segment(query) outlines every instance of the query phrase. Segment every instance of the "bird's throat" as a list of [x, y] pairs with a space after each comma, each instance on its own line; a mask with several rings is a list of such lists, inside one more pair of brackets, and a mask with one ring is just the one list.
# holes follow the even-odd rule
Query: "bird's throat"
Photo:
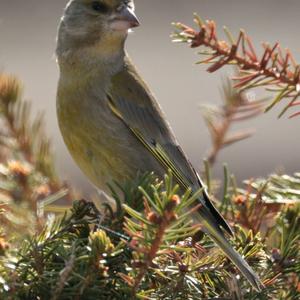
[[58, 62], [62, 73], [67, 72], [68, 75], [73, 74], [79, 74], [84, 75], [87, 73], [91, 74], [96, 73], [105, 73], [111, 76], [115, 74], [121, 70], [124, 64], [125, 51], [124, 50], [124, 42], [120, 44], [120, 41], [114, 41], [114, 43], [103, 43], [101, 40], [100, 42], [84, 47], [76, 49], [67, 50], [63, 52], [58, 55]]
[[70, 74], [79, 72], [83, 75], [85, 72], [89, 72], [96, 69], [99, 71], [105, 71], [111, 74], [115, 73], [123, 64], [125, 54], [124, 47], [127, 36], [127, 32], [108, 31], [104, 32], [100, 31], [95, 33], [83, 36], [74, 35], [73, 31], [69, 30], [62, 20], [59, 29], [56, 52], [58, 63], [62, 72], [66, 72]]

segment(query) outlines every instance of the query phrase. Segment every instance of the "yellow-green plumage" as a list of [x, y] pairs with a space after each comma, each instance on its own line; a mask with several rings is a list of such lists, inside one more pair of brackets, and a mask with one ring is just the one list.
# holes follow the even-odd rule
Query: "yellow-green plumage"
[[138, 171], [143, 172], [149, 171], [149, 166], [153, 165], [162, 174], [163, 170], [155, 160], [142, 145], [132, 134], [123, 122], [114, 114], [109, 105], [108, 94], [115, 94], [118, 89], [125, 98], [130, 99], [140, 98], [137, 89], [132, 89], [130, 84], [123, 85], [123, 82], [130, 82], [130, 76], [123, 71], [123, 76], [119, 74], [115, 76], [114, 84], [106, 87], [101, 85], [102, 77], [101, 72], [93, 78], [88, 75], [86, 79], [82, 76], [80, 81], [72, 80], [66, 84], [63, 73], [61, 76], [58, 89], [57, 102], [57, 109], [59, 124], [65, 142], [74, 159], [82, 170], [90, 179], [95, 185], [104, 190], [107, 190], [107, 184], [114, 180], [120, 183], [127, 181], [135, 177]]
[[[104, 190], [112, 180], [120, 183], [135, 178], [136, 174], [145, 172], [154, 171], [157, 175], [162, 176], [170, 169], [183, 190], [190, 187], [194, 192], [203, 186], [200, 179], [178, 144], [158, 104], [148, 88], [131, 63], [124, 50], [124, 44], [129, 28], [137, 25], [137, 20], [133, 12], [133, 3], [121, 0], [106, 1], [72, 0], [68, 5], [61, 23], [58, 36], [57, 56], [60, 68], [60, 77], [57, 96], [57, 109], [59, 124], [65, 142], [74, 159], [82, 170], [96, 186]], [[207, 232], [235, 264], [254, 287], [258, 289], [262, 286], [257, 276], [243, 259], [231, 246], [226, 239], [223, 230], [231, 234], [231, 229], [209, 200], [205, 190], [199, 200], [202, 205], [198, 212], [199, 219], [205, 227]]]

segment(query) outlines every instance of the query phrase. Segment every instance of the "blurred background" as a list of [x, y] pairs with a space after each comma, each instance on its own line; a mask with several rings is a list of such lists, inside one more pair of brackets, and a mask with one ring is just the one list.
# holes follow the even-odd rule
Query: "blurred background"
[[[220, 89], [223, 76], [233, 71], [229, 68], [214, 74], [207, 74], [204, 66], [196, 66], [197, 57], [196, 50], [191, 50], [185, 45], [171, 43], [170, 33], [173, 29], [170, 22], [177, 21], [192, 25], [192, 12], [198, 12], [204, 19], [214, 19], [221, 29], [223, 25], [227, 25], [235, 35], [241, 27], [252, 37], [257, 49], [262, 41], [273, 43], [279, 40], [283, 48], [289, 47], [300, 62], [299, 16], [300, 0], [254, 0], [250, 1], [232, 0], [136, 0], [136, 12], [142, 24], [128, 39], [127, 50], [145, 79], [149, 84], [164, 110], [177, 137], [196, 169], [201, 170], [203, 160], [211, 146], [208, 131], [202, 119], [200, 108], [201, 104], [212, 103], [216, 104], [221, 103]], [[59, 0], [12, 0], [8, 1], [0, 0], [0, 70], [17, 75], [24, 83], [26, 99], [31, 100], [34, 111], [44, 111], [46, 120], [48, 134], [52, 138], [58, 169], [62, 177], [86, 192], [92, 191], [93, 187], [88, 182], [69, 156], [59, 132], [56, 119], [55, 101], [58, 71], [54, 56], [56, 31], [64, 7], [67, 1]], [[249, 122], [240, 123], [237, 128], [256, 128], [256, 134], [251, 139], [241, 142], [222, 151], [214, 168], [214, 175], [221, 178], [223, 162], [227, 162], [240, 181], [247, 178], [267, 175], [277, 169], [282, 169], [289, 174], [299, 170], [299, 150], [300, 144], [299, 133], [300, 117], [289, 121], [286, 116], [277, 121], [280, 104], [278, 108]]]

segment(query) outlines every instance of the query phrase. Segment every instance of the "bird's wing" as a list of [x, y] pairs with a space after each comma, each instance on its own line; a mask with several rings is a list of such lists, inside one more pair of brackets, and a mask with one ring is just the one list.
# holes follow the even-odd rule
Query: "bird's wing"
[[[109, 105], [115, 115], [120, 118], [137, 139], [143, 144], [166, 170], [170, 169], [180, 185], [184, 188], [190, 187], [195, 191], [203, 186], [197, 174], [194, 170], [176, 141], [172, 133], [170, 128], [164, 119], [161, 111], [153, 96], [132, 65], [127, 58], [125, 69], [113, 77], [112, 82], [112, 87], [108, 95]], [[211, 237], [219, 246], [239, 269], [249, 281], [255, 289], [260, 290], [263, 286], [258, 277], [253, 271], [246, 261], [232, 247], [224, 235], [221, 227], [231, 234], [233, 234], [229, 226], [210, 201], [204, 189], [203, 196], [199, 200], [202, 205], [197, 215]]]
[[[203, 187], [202, 182], [177, 142], [169, 126], [166, 122], [161, 110], [150, 91], [127, 57], [125, 67], [126, 68], [112, 78], [112, 87], [108, 96], [111, 108], [114, 112], [130, 129], [138, 139], [152, 154], [166, 170], [170, 169], [180, 185], [185, 189], [191, 188], [195, 191]], [[203, 196], [200, 200], [208, 216], [210, 215], [218, 227], [222, 227], [230, 234], [232, 234], [231, 228], [215, 208], [209, 199], [206, 191], [204, 189]]]

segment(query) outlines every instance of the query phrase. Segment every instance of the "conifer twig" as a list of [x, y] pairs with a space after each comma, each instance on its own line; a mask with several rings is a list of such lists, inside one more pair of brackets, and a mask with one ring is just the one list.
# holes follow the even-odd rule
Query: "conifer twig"
[[[217, 30], [216, 23], [210, 20], [203, 22], [199, 16], [195, 15], [194, 21], [200, 28], [199, 32], [190, 27], [181, 23], [175, 23], [177, 30], [173, 35], [174, 42], [182, 42], [190, 44], [192, 48], [204, 47], [204, 51], [199, 54], [207, 57], [200, 61], [201, 64], [212, 64], [206, 71], [214, 72], [226, 65], [233, 64], [239, 67], [240, 75], [233, 78], [235, 82], [235, 87], [244, 90], [256, 87], [264, 87], [276, 93], [274, 100], [270, 103], [266, 109], [267, 112], [283, 99], [287, 99], [288, 103], [281, 112], [279, 118], [290, 108], [300, 105], [298, 100], [300, 93], [300, 65], [296, 63], [294, 58], [289, 50], [283, 51], [278, 42], [272, 46], [266, 43], [263, 44], [264, 52], [260, 58], [257, 53], [250, 37], [241, 29], [236, 40], [225, 26], [224, 30], [230, 42], [220, 40], [217, 36]], [[290, 116], [291, 118], [299, 115], [300, 113], [296, 112]]]
[[204, 105], [202, 110], [203, 112], [203, 116], [210, 133], [212, 142], [212, 148], [209, 153], [208, 158], [209, 165], [213, 165], [216, 160], [218, 153], [224, 148], [253, 136], [254, 131], [250, 129], [240, 131], [232, 133], [229, 132], [232, 125], [238, 122], [245, 121], [254, 118], [263, 113], [266, 99], [251, 100], [247, 93], [236, 88], [234, 88], [231, 81], [227, 79], [227, 81], [223, 83], [222, 92], [223, 106], [218, 106]]
[[[191, 204], [196, 200], [198, 194], [191, 196], [191, 192], [189, 189], [181, 199], [176, 193], [180, 187], [173, 185], [173, 180], [171, 172], [165, 178], [166, 192], [160, 192], [161, 184], [153, 186], [153, 199], [146, 191], [142, 190], [144, 197], [144, 213], [138, 213], [125, 204], [124, 208], [133, 219], [125, 218], [125, 232], [132, 238], [129, 245], [135, 252], [138, 258], [135, 262], [138, 271], [136, 276], [133, 281], [133, 294], [136, 295], [139, 287], [149, 268], [153, 265], [153, 261], [158, 254], [162, 248], [168, 249], [168, 244], [166, 241], [172, 236], [177, 238], [191, 236], [201, 229], [198, 225], [192, 225], [188, 222], [184, 224], [185, 219], [200, 207], [198, 206], [192, 208], [188, 213], [184, 213], [184, 208], [188, 209]], [[168, 231], [170, 226], [172, 226], [172, 230]]]
[[[1, 128], [0, 135], [0, 203], [6, 213], [0, 215], [0, 224], [5, 224], [6, 233], [9, 234], [14, 232], [31, 232], [37, 229], [41, 229], [45, 219], [44, 210], [39, 208], [45, 207], [46, 202], [53, 202], [64, 197], [68, 198], [71, 194], [66, 188], [65, 184], [61, 183], [56, 174], [52, 153], [49, 140], [45, 134], [43, 118], [43, 114], [39, 114], [34, 118], [32, 118], [30, 105], [22, 97], [22, 83], [14, 76], [8, 75], [0, 73], [0, 124]], [[22, 228], [21, 231], [16, 228]]]

